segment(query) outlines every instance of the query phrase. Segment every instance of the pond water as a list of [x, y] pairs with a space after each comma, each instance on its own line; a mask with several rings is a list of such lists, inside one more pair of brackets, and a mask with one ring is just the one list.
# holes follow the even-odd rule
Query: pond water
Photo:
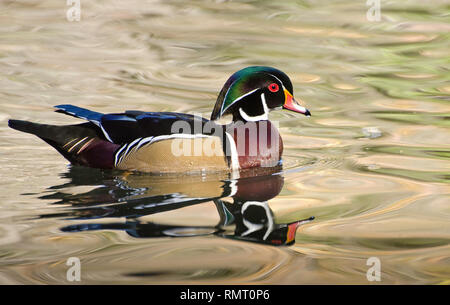
[[[368, 21], [366, 1], [81, 1], [81, 20], [68, 22], [66, 0], [1, 1], [0, 7], [0, 171], [2, 190], [0, 196], [0, 284], [29, 283], [68, 284], [66, 262], [71, 256], [81, 259], [81, 284], [185, 284], [242, 284], [297, 284], [312, 283], [367, 284], [368, 258], [379, 258], [382, 283], [450, 283], [450, 225], [449, 34], [450, 30], [448, 1], [381, 1], [381, 21]], [[53, 112], [52, 105], [73, 104], [106, 113], [128, 110], [191, 112], [208, 117], [223, 83], [233, 72], [250, 65], [275, 66], [290, 75], [296, 95], [306, 102], [313, 115], [309, 118], [284, 111], [271, 112], [270, 119], [278, 124], [285, 145], [283, 167], [271, 175], [234, 181], [219, 175], [169, 177], [71, 167], [57, 152], [38, 138], [7, 128], [9, 118], [56, 124], [73, 124], [81, 121]], [[230, 198], [230, 187], [238, 187], [238, 195]]]

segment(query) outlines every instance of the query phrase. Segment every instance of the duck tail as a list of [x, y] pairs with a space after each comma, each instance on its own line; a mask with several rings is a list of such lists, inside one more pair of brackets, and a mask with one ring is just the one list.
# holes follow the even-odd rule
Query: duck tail
[[8, 126], [11, 128], [27, 133], [33, 134], [41, 138], [47, 138], [51, 137], [51, 134], [49, 129], [49, 125], [45, 125], [31, 122], [22, 120], [17, 120], [12, 119], [8, 120]]
[[36, 123], [27, 121], [10, 119], [8, 122], [8, 126], [19, 131], [35, 135], [40, 138], [53, 147], [63, 156], [74, 165], [79, 165], [103, 168], [112, 168], [114, 152], [118, 147], [118, 145], [105, 140], [103, 136], [96, 126], [91, 123], [86, 123], [75, 125], [70, 125], [60, 126]]

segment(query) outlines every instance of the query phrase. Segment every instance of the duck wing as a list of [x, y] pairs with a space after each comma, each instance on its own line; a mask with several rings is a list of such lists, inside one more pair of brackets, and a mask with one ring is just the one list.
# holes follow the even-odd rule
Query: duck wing
[[211, 121], [204, 118], [190, 114], [170, 112], [158, 112], [126, 111], [123, 113], [109, 114], [105, 114], [93, 111], [73, 105], [57, 105], [55, 111], [86, 120], [97, 126], [101, 131], [106, 139], [111, 142], [117, 144], [129, 143], [139, 138], [153, 137], [178, 133], [187, 133], [191, 134], [198, 133], [202, 133], [204, 124]]

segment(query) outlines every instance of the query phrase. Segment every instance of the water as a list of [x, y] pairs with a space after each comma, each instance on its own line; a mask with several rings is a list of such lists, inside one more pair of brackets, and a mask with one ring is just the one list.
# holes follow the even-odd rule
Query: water
[[[255, 283], [289, 284], [310, 283], [367, 283], [367, 258], [375, 256], [381, 260], [381, 283], [450, 283], [450, 195], [449, 66], [448, 56], [450, 28], [448, 2], [399, 1], [381, 2], [381, 22], [367, 21], [365, 1], [209, 1], [81, 1], [81, 21], [67, 22], [65, 1], [1, 1], [0, 6], [0, 174], [3, 182], [0, 197], [0, 283], [66, 284], [67, 258], [78, 257], [81, 262], [81, 283]], [[208, 118], [216, 97], [228, 76], [248, 65], [267, 65], [279, 68], [291, 76], [296, 96], [305, 100], [314, 116], [308, 118], [283, 111], [271, 112], [271, 120], [279, 122], [285, 146], [283, 171], [266, 181], [247, 179], [239, 198], [228, 198], [231, 182], [222, 176], [162, 177], [72, 167], [49, 146], [33, 136], [8, 129], [7, 118], [64, 124], [80, 121], [51, 111], [54, 104], [70, 103], [107, 113], [128, 110], [197, 112]], [[286, 246], [281, 238], [264, 237], [269, 228], [313, 217], [313, 221], [299, 225], [294, 243]], [[260, 232], [244, 235], [243, 219], [262, 225]], [[221, 211], [225, 205], [234, 218], [230, 223]], [[268, 191], [260, 199], [254, 189]]]

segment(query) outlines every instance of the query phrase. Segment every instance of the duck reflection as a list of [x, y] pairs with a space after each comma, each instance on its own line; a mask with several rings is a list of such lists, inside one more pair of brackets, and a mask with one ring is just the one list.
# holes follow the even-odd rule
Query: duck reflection
[[[66, 226], [60, 229], [65, 232], [74, 232], [98, 230], [122, 230], [134, 237], [143, 238], [199, 236], [212, 234], [221, 237], [280, 246], [294, 244], [297, 227], [303, 223], [311, 221], [314, 217], [289, 223], [276, 223], [268, 201], [278, 195], [282, 189], [284, 179], [278, 168], [256, 174], [252, 172], [242, 174], [240, 179], [231, 179], [221, 175], [171, 177], [121, 173], [76, 167], [72, 167], [62, 176], [69, 179], [68, 183], [51, 188], [52, 194], [40, 198], [56, 200], [54, 204], [71, 206], [62, 213], [41, 215], [42, 218], [57, 217], [80, 220], [117, 217], [125, 218], [125, 222], [101, 223], [85, 223]], [[140, 217], [173, 210], [202, 203], [213, 201], [220, 217], [218, 224], [214, 226], [194, 226], [172, 225], [141, 221]], [[92, 189], [76, 194], [68, 194], [66, 190], [88, 187]]]

